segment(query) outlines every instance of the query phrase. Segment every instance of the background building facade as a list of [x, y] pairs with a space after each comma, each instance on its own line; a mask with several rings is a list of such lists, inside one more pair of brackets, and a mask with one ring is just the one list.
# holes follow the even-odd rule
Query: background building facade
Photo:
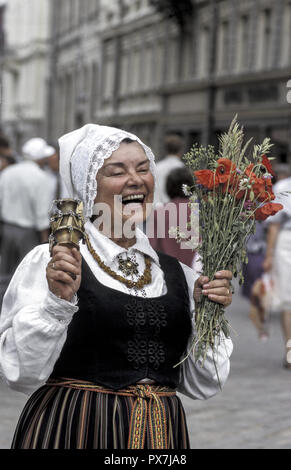
[[[215, 134], [226, 129], [235, 113], [250, 135], [257, 141], [268, 135], [275, 144], [274, 153], [282, 161], [291, 160], [291, 106], [287, 101], [287, 83], [291, 76], [291, 0], [193, 0], [193, 13], [187, 17], [183, 29], [175, 20], [166, 18], [154, 8], [150, 0], [26, 0], [22, 0], [23, 7], [29, 3], [46, 4], [46, 25], [41, 30], [45, 45], [49, 34], [49, 50], [40, 39], [43, 64], [30, 76], [36, 85], [26, 82], [26, 97], [38, 87], [44, 87], [46, 99], [44, 136], [54, 142], [62, 134], [88, 122], [119, 126], [136, 133], [157, 152], [158, 157], [163, 156], [162, 137], [168, 130], [180, 131], [185, 137], [188, 148], [193, 142], [214, 143]], [[7, 63], [12, 71], [5, 92], [9, 105], [4, 114], [5, 123], [9, 128], [12, 116], [9, 96], [13, 95], [17, 105], [13, 117], [15, 125], [28, 125], [28, 108], [13, 92], [16, 60], [8, 56]], [[24, 48], [19, 45], [16, 58]], [[20, 60], [24, 64], [23, 51]], [[16, 4], [18, 0], [7, 0]]]
[[55, 141], [62, 134], [84, 124], [95, 120], [95, 114], [99, 93], [101, 48], [100, 50], [100, 24], [103, 8], [100, 0], [65, 0], [59, 1], [51, 0], [51, 41], [50, 74], [48, 88], [48, 140]]
[[3, 79], [3, 71], [4, 49], [5, 45], [4, 24], [4, 16], [6, 1], [2, 0], [0, 0], [0, 130], [1, 132], [2, 117], [2, 113], [3, 83], [2, 85]]
[[17, 148], [28, 138], [45, 134], [46, 122], [46, 89], [48, 73], [48, 60], [50, 28], [49, 13], [50, 4], [49, 0], [7, 0], [4, 19], [5, 43], [5, 55], [3, 73], [2, 124], [7, 134]]

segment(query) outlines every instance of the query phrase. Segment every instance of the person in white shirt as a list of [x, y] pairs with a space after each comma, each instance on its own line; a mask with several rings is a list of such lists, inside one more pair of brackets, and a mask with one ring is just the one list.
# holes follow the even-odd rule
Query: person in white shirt
[[277, 302], [276, 309], [281, 312], [281, 322], [283, 335], [285, 342], [285, 355], [283, 363], [285, 368], [291, 370], [291, 292], [290, 288], [291, 266], [291, 176], [280, 179], [273, 187], [276, 198], [274, 202], [279, 203], [283, 205], [283, 209], [265, 222], [267, 226], [267, 241], [266, 254], [263, 266], [265, 271], [271, 273]]
[[[208, 350], [203, 368], [190, 354], [186, 359], [187, 349], [195, 333], [194, 304], [203, 294], [227, 307], [232, 302], [229, 284], [232, 274], [228, 271], [217, 272], [213, 282], [198, 274], [175, 259], [155, 252], [145, 234], [136, 227], [131, 238], [125, 228], [130, 220], [130, 225], [144, 220], [148, 204], [152, 204], [155, 181], [154, 157], [150, 149], [131, 133], [109, 127], [89, 124], [60, 138], [60, 170], [70, 196], [83, 201], [85, 221], [86, 243], [80, 245], [80, 249], [57, 245], [53, 248], [51, 257], [48, 245], [37, 246], [27, 255], [18, 268], [5, 295], [0, 321], [0, 364], [3, 378], [11, 388], [31, 395], [20, 418], [11, 448], [78, 449], [190, 448], [184, 411], [176, 390], [194, 399], [206, 399], [217, 393], [228, 378], [232, 341], [222, 334], [216, 341], [215, 351]], [[120, 234], [114, 231], [116, 219], [121, 220], [123, 230]], [[105, 211], [104, 204], [109, 210], [107, 219], [100, 215], [100, 208]], [[116, 207], [116, 196], [121, 204]]]
[[166, 186], [167, 179], [172, 170], [183, 167], [185, 166], [182, 160], [183, 153], [184, 149], [184, 142], [181, 136], [174, 133], [169, 133], [165, 138], [165, 146], [166, 156], [160, 161], [156, 163], [156, 188], [154, 200], [155, 204], [165, 204], [170, 201], [170, 199], [167, 193]]
[[49, 186], [49, 181], [42, 167], [47, 161], [48, 153], [48, 147], [44, 139], [38, 138], [33, 138], [25, 143], [22, 150], [24, 159], [22, 162], [8, 167], [0, 173], [0, 217], [2, 224], [1, 260], [0, 267], [1, 288], [3, 293], [16, 268], [25, 255], [34, 247], [40, 243], [47, 241], [48, 237], [49, 219], [48, 213], [51, 205], [51, 194]]

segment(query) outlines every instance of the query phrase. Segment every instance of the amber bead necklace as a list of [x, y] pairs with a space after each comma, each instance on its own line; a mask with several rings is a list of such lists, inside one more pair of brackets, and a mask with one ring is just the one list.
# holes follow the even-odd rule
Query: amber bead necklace
[[101, 259], [92, 246], [89, 239], [87, 233], [85, 239], [89, 251], [102, 270], [103, 270], [113, 278], [124, 284], [131, 289], [139, 289], [137, 290], [143, 289], [144, 286], [149, 284], [152, 282], [151, 267], [151, 258], [144, 254], [145, 260], [145, 269], [143, 275], [136, 281], [129, 280], [118, 274], [114, 271], [109, 268]]

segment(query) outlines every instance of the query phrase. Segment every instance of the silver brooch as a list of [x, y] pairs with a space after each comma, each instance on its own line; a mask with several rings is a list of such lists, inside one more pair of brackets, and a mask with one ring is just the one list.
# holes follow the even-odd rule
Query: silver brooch
[[121, 258], [118, 258], [119, 265], [119, 269], [125, 276], [136, 275], [138, 274], [138, 265], [132, 258], [128, 257], [125, 260]]

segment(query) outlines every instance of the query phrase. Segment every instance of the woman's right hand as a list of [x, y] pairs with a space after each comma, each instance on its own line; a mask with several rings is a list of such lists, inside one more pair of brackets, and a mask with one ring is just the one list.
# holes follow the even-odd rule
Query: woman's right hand
[[264, 260], [263, 263], [263, 270], [266, 272], [271, 271], [273, 264], [273, 256], [269, 255], [267, 255]]
[[[76, 248], [71, 249], [66, 246], [56, 245], [52, 251], [52, 258], [47, 266], [46, 273], [47, 280], [50, 291], [56, 296], [67, 301], [71, 302], [74, 296], [80, 288], [81, 278], [81, 268], [82, 258], [78, 249]], [[71, 277], [69, 273], [73, 275]]]

